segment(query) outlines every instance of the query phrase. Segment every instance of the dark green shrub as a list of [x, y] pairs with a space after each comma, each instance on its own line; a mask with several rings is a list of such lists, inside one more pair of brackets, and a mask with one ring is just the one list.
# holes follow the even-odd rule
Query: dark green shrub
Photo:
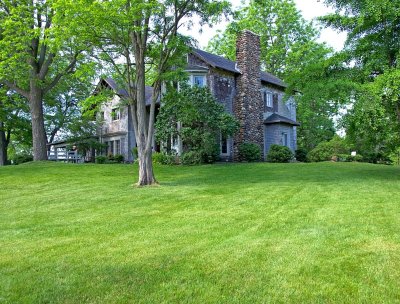
[[16, 165], [28, 162], [33, 161], [33, 156], [31, 154], [27, 154], [23, 153], [25, 154], [19, 154], [15, 155], [13, 159], [12, 158], [13, 164], [15, 164]]
[[297, 161], [302, 162], [306, 162], [308, 161], [307, 156], [307, 151], [304, 149], [300, 148], [295, 151], [295, 157]]
[[376, 164], [385, 164], [389, 165], [393, 164], [393, 160], [386, 154], [382, 152], [372, 152], [368, 153], [365, 153], [364, 158], [363, 156], [363, 161]]
[[201, 152], [195, 151], [190, 151], [183, 153], [180, 158], [181, 164], [186, 165], [194, 165], [201, 164], [203, 159], [203, 157], [201, 154]]
[[363, 162], [364, 161], [364, 157], [361, 155], [358, 154], [352, 158], [354, 158], [354, 161], [359, 162]]
[[118, 155], [114, 155], [114, 159], [117, 163], [121, 163], [124, 162], [124, 156], [120, 154], [116, 154]]
[[99, 155], [101, 156], [96, 156], [95, 161], [97, 164], [105, 164], [107, 160], [107, 157], [105, 156]]
[[314, 149], [308, 153], [308, 159], [313, 162], [328, 161], [333, 159], [331, 158], [336, 158], [340, 155], [346, 154], [350, 151], [343, 139], [337, 136], [335, 136], [331, 141], [327, 142], [322, 142]]
[[239, 153], [241, 160], [247, 161], [249, 162], [260, 161], [261, 159], [261, 150], [259, 145], [254, 143], [242, 143], [239, 147]]
[[165, 165], [170, 165], [175, 164], [175, 156], [162, 152], [154, 152], [152, 155], [152, 159], [153, 163]]
[[139, 148], [136, 147], [132, 148], [132, 154], [134, 159], [136, 160], [138, 157], [138, 149]]
[[293, 158], [293, 153], [288, 147], [274, 144], [271, 146], [267, 156], [267, 160], [268, 162], [277, 163], [285, 163], [290, 162]]

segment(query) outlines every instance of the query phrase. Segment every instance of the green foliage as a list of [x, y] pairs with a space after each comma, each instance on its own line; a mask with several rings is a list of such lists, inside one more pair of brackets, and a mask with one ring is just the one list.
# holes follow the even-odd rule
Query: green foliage
[[218, 140], [221, 133], [227, 136], [231, 136], [238, 130], [239, 126], [238, 122], [233, 116], [226, 113], [223, 106], [219, 104], [211, 93], [208, 88], [190, 87], [186, 83], [181, 83], [179, 92], [171, 88], [162, 100], [163, 105], [157, 118], [156, 127], [156, 138], [162, 142], [167, 143], [173, 138], [180, 137], [183, 143], [183, 152], [197, 151], [201, 158], [201, 162], [210, 163], [218, 159], [219, 153], [219, 149]]
[[327, 142], [321, 142], [321, 143], [317, 145], [318, 146], [308, 153], [308, 159], [313, 162], [327, 161], [332, 160], [333, 157], [336, 157], [341, 154], [347, 154], [349, 151], [348, 145], [346, 144], [345, 140], [337, 136], [335, 136], [331, 141]]
[[24, 152], [14, 155], [11, 159], [12, 163], [15, 165], [17, 165], [28, 162], [33, 161], [33, 157], [31, 153]]
[[197, 165], [202, 163], [203, 161], [204, 163], [204, 158], [201, 152], [202, 151], [190, 151], [183, 153], [180, 157], [180, 161], [182, 165]]
[[107, 157], [105, 156], [99, 155], [101, 156], [96, 156], [95, 161], [97, 164], [105, 164], [107, 161]]
[[297, 161], [302, 162], [306, 162], [308, 161], [307, 156], [307, 152], [308, 154], [307, 150], [303, 149], [300, 148], [300, 149], [295, 150], [295, 157]]
[[136, 147], [132, 148], [132, 152], [131, 150], [134, 159], [136, 160], [138, 157], [138, 149], [139, 148]]
[[261, 149], [259, 145], [258, 144], [245, 142], [239, 145], [239, 155], [241, 160], [250, 162], [259, 161], [261, 160]]
[[123, 163], [124, 161], [124, 156], [120, 154], [116, 154], [115, 156], [114, 154], [114, 160], [118, 163]]
[[355, 90], [347, 92], [348, 97], [351, 102], [350, 110], [346, 116], [343, 123], [346, 133], [359, 151], [363, 154], [380, 152], [389, 153], [397, 148], [400, 143], [400, 118], [398, 111], [400, 104], [400, 97], [398, 93], [400, 82], [400, 73], [398, 67], [398, 59], [400, 55], [400, 50], [398, 42], [400, 37], [399, 27], [400, 25], [399, 2], [386, 0], [379, 1], [363, 0], [358, 1], [348, 0], [326, 0], [325, 2], [335, 8], [335, 12], [319, 19], [329, 26], [341, 31], [346, 31], [348, 35], [345, 48], [341, 54], [343, 66], [349, 71], [347, 80], [354, 83]]
[[293, 158], [293, 153], [288, 147], [274, 144], [271, 146], [267, 156], [267, 160], [268, 162], [277, 163], [286, 163], [290, 162]]
[[174, 155], [168, 154], [164, 152], [154, 152], [153, 151], [152, 156], [153, 163], [164, 165], [172, 165], [176, 163], [175, 160], [176, 156]]

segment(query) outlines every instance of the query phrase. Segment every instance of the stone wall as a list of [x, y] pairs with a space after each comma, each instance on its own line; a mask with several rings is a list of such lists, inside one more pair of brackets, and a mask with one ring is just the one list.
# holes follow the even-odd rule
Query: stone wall
[[238, 150], [241, 143], [246, 142], [257, 143], [260, 147], [261, 151], [264, 151], [264, 145], [263, 104], [261, 93], [260, 68], [260, 39], [258, 35], [246, 30], [239, 34], [236, 45], [236, 49], [237, 67], [241, 74], [237, 77], [236, 84], [236, 95], [233, 106], [233, 111], [240, 123], [240, 129], [234, 140], [234, 161], [240, 160]]

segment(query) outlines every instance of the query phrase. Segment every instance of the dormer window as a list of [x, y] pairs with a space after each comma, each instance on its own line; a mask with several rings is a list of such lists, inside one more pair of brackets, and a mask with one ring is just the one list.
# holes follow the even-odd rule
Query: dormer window
[[273, 107], [273, 95], [272, 93], [267, 91], [263, 91], [263, 99], [265, 111], [269, 110], [268, 109]]

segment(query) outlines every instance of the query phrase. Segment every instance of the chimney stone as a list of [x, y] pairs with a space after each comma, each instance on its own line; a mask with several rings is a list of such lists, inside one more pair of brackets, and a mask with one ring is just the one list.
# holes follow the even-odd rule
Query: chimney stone
[[236, 117], [240, 123], [240, 129], [234, 139], [234, 161], [240, 161], [239, 148], [240, 144], [245, 142], [252, 143], [259, 145], [263, 156], [264, 150], [264, 136], [263, 113], [263, 103], [261, 93], [261, 75], [260, 52], [260, 37], [251, 31], [245, 30], [238, 35], [236, 46], [236, 53], [237, 67], [240, 74], [237, 78], [236, 85], [236, 96], [234, 101], [233, 110]]

